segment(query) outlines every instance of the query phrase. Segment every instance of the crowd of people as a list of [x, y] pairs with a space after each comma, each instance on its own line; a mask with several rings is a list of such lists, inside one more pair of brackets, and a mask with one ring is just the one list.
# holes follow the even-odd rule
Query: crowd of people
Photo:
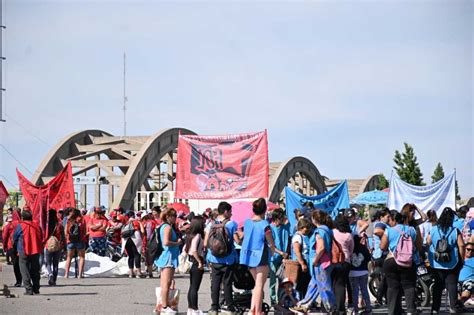
[[292, 228], [284, 210], [279, 208], [268, 213], [265, 199], [261, 198], [253, 201], [253, 216], [240, 225], [232, 219], [232, 205], [222, 201], [215, 210], [208, 209], [201, 215], [179, 213], [174, 209], [156, 207], [149, 211], [114, 210], [107, 214], [103, 207], [97, 207], [88, 212], [72, 209], [48, 210], [46, 230], [42, 230], [29, 209], [10, 209], [3, 231], [3, 244], [9, 263], [13, 264], [16, 281], [15, 286], [24, 286], [26, 295], [40, 294], [40, 270], [44, 263], [48, 276], [48, 285], [56, 285], [59, 261], [65, 255], [65, 278], [69, 277], [71, 262], [75, 254], [79, 259], [77, 277], [84, 277], [85, 250], [106, 256], [110, 246], [128, 257], [129, 278], [153, 277], [154, 265], [159, 269], [161, 302], [154, 311], [169, 314], [177, 313], [169, 298], [169, 291], [179, 264], [179, 255], [184, 253], [191, 266], [189, 272], [188, 315], [203, 315], [198, 302], [199, 292], [205, 268], [209, 268], [211, 283], [211, 308], [206, 312], [210, 315], [238, 313], [240, 309], [234, 300], [233, 285], [236, 280], [235, 273], [241, 272], [243, 265], [255, 283], [249, 301], [250, 314], [264, 314], [263, 293], [268, 277], [270, 293], [269, 299], [273, 308], [303, 314], [315, 307], [330, 314], [371, 314], [373, 306], [368, 291], [369, 278], [376, 274], [381, 276], [376, 292], [376, 305], [386, 304], [389, 314], [402, 314], [402, 296], [405, 296], [406, 314], [417, 314], [415, 289], [418, 265], [428, 266], [434, 280], [431, 313], [436, 314], [440, 311], [442, 291], [446, 288], [449, 298], [449, 313], [465, 312], [465, 304], [474, 304], [474, 233], [474, 208], [462, 207], [456, 211], [449, 208], [443, 209], [438, 219], [435, 210], [425, 213], [413, 204], [407, 204], [398, 210], [381, 209], [374, 212], [369, 220], [362, 220], [354, 208], [342, 209], [333, 217], [308, 202], [294, 212], [296, 223]]

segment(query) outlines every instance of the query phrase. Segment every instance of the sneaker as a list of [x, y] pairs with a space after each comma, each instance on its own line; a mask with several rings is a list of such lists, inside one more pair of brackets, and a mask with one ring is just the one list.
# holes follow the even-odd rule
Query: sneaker
[[161, 314], [176, 314], [176, 311], [172, 309], [172, 308], [168, 306], [168, 307], [165, 308], [161, 310]]
[[33, 295], [33, 292], [31, 291], [26, 291], [25, 290], [24, 295]]
[[188, 309], [187, 311], [187, 315], [193, 315], [194, 310], [192, 309]]
[[305, 314], [308, 310], [308, 308], [304, 306], [300, 305], [297, 305], [293, 307], [290, 307], [290, 311], [294, 312], [292, 313], [301, 314]]
[[190, 315], [203, 315], [204, 313], [203, 314], [202, 310], [193, 310], [192, 314]]
[[227, 306], [223, 306], [220, 311], [219, 314], [231, 315], [235, 315], [238, 314], [238, 310], [235, 307], [231, 306], [232, 307]]
[[14, 287], [20, 287], [23, 285], [20, 283], [16, 283], [15, 282]]

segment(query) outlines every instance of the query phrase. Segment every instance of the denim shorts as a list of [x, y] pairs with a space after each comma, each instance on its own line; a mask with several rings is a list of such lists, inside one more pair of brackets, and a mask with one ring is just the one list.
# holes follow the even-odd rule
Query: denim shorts
[[85, 245], [84, 242], [74, 242], [67, 244], [67, 249], [70, 250], [75, 250], [73, 249], [81, 250], [85, 249]]

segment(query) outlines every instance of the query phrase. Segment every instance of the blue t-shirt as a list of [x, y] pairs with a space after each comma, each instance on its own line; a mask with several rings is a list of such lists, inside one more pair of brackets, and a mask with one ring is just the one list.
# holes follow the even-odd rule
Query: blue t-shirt
[[[287, 252], [289, 244], [290, 233], [289, 232], [289, 225], [282, 225], [278, 226], [278, 227], [272, 224], [271, 227], [272, 232], [272, 236], [274, 240], [275, 247], [279, 250], [285, 252]], [[275, 252], [271, 258], [272, 263], [273, 262], [278, 263], [282, 261], [282, 256]]]
[[261, 265], [261, 261], [268, 262], [270, 257], [262, 256], [266, 254], [269, 256], [270, 251], [265, 251], [265, 247], [269, 245], [266, 244], [265, 232], [266, 234], [267, 229], [270, 229], [268, 220], [254, 221], [250, 219], [245, 221], [244, 228], [244, 237], [240, 254], [240, 264], [246, 265], [250, 267], [256, 267]]
[[459, 277], [459, 282], [463, 282], [467, 280], [474, 280], [474, 257], [472, 257], [465, 260], [464, 265], [460, 272]]
[[[386, 251], [382, 251], [380, 247], [381, 238], [378, 236], [374, 234], [373, 237], [373, 249], [372, 256], [375, 260], [376, 259], [382, 258], [382, 256], [387, 254], [387, 252]], [[374, 229], [378, 228], [383, 230], [385, 231], [387, 226], [385, 223], [381, 222], [375, 222]]]
[[414, 228], [407, 225], [398, 224], [394, 227], [387, 227], [386, 231], [389, 243], [389, 250], [393, 253], [396, 249], [399, 240], [402, 234], [396, 229], [398, 229], [405, 233], [407, 233], [411, 236], [413, 243], [413, 250], [415, 253], [416, 249], [415, 243], [416, 237], [416, 232]]
[[[458, 261], [458, 253], [457, 238], [458, 232], [457, 228], [453, 227], [449, 227], [447, 231], [444, 231], [439, 228], [439, 226], [433, 226], [430, 231], [431, 240], [431, 244], [428, 250], [428, 258], [432, 267], [438, 269], [453, 269], [457, 265]], [[450, 248], [450, 256], [451, 260], [445, 263], [443, 262], [439, 262], [434, 259], [434, 255], [438, 241], [442, 239], [444, 237], [445, 237]]]
[[[234, 221], [228, 221], [225, 226], [226, 226], [228, 234], [231, 239], [230, 241], [232, 248], [231, 252], [228, 256], [224, 257], [216, 257], [212, 254], [210, 250], [207, 253], [207, 254], [206, 258], [209, 263], [232, 265], [237, 261], [237, 254], [235, 249], [233, 245], [233, 237], [236, 232], [237, 232], [238, 226], [236, 222]], [[222, 223], [222, 221], [216, 220], [215, 223]], [[208, 232], [211, 228], [210, 224], [209, 227]]]
[[453, 223], [453, 226], [461, 231], [463, 230], [465, 219], [460, 218], [456, 217]]

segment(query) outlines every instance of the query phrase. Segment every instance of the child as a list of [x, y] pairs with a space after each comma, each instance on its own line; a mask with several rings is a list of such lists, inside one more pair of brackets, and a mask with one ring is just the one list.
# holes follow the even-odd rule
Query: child
[[367, 247], [361, 243], [361, 238], [355, 234], [354, 239], [354, 249], [353, 253], [351, 257], [351, 270], [349, 274], [349, 278], [352, 289], [352, 300], [354, 304], [352, 314], [359, 314], [359, 311], [358, 305], [357, 301], [359, 300], [359, 289], [361, 292], [362, 296], [365, 306], [365, 310], [362, 312], [360, 314], [371, 314], [372, 310], [370, 299], [368, 291], [368, 263], [370, 262], [371, 256]]
[[289, 310], [289, 308], [295, 306], [297, 303], [296, 296], [296, 292], [294, 288], [294, 284], [287, 278], [285, 278], [279, 285], [279, 296], [278, 303], [275, 307], [275, 311], [285, 312]]

